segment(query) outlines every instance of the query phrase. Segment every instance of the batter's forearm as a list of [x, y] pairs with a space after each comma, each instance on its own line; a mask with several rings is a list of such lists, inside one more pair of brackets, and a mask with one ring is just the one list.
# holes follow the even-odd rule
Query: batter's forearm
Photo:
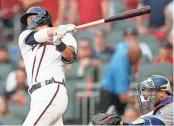
[[74, 51], [73, 47], [70, 47], [66, 46], [66, 49], [64, 51], [60, 52], [61, 54], [64, 58], [65, 59], [70, 62], [74, 60], [75, 56], [74, 58]]

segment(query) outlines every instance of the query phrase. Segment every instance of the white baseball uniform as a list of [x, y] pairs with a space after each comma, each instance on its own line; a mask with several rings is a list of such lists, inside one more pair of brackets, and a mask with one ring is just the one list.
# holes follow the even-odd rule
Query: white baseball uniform
[[[31, 95], [31, 99], [30, 110], [26, 119], [23, 125], [63, 125], [62, 116], [62, 115], [65, 111], [67, 107], [68, 102], [67, 91], [64, 85], [65, 79], [64, 66], [66, 61], [64, 61], [59, 51], [57, 51], [55, 46], [53, 45], [51, 40], [47, 42], [44, 42], [40, 44], [31, 45], [27, 45], [25, 42], [26, 37], [33, 31], [31, 30], [26, 30], [21, 33], [21, 34], [19, 38], [19, 45], [21, 52], [22, 56], [24, 60], [27, 76], [28, 86], [29, 84], [29, 89], [35, 84], [38, 82], [41, 82], [42, 87], [34, 91]], [[62, 40], [67, 46], [71, 46], [75, 48], [74, 49], [75, 53], [77, 53], [77, 43], [75, 39], [70, 33], [66, 33], [66, 34]], [[54, 79], [57, 83], [54, 83], [47, 85], [44, 86], [44, 81], [48, 79]], [[61, 84], [57, 84], [59, 83], [63, 83]]]

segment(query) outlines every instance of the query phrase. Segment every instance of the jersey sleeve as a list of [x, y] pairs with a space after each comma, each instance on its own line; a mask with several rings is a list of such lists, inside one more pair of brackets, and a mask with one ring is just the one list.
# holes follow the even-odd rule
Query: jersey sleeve
[[26, 30], [22, 32], [19, 37], [19, 45], [21, 45], [25, 44], [25, 40], [32, 31], [30, 30]]
[[22, 32], [19, 37], [18, 42], [22, 55], [23, 54], [27, 52], [31, 49], [32, 49], [32, 46], [26, 44], [25, 41], [25, 39], [29, 36], [27, 35], [31, 35], [29, 34], [33, 31], [31, 30], [26, 30]]
[[77, 54], [77, 42], [75, 38], [69, 33], [68, 32], [62, 40], [67, 46], [73, 47], [76, 54]]

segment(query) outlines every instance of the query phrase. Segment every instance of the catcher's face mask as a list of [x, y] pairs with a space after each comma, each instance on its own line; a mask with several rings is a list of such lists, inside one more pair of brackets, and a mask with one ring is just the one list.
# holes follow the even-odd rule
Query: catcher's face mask
[[138, 100], [138, 101], [140, 109], [141, 114], [145, 114], [153, 110], [154, 108], [155, 99], [156, 95], [156, 91], [152, 89], [156, 88], [155, 87], [153, 81], [152, 82], [151, 78], [146, 78], [148, 79], [144, 79], [138, 83], [137, 90], [138, 96], [137, 94]]

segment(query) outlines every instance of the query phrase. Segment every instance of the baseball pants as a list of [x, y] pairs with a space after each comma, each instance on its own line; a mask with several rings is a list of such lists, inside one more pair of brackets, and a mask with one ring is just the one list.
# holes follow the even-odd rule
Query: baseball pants
[[55, 83], [40, 88], [34, 91], [31, 95], [31, 99], [30, 110], [27, 117], [24, 122], [23, 125], [23, 126], [32, 125], [63, 125], [63, 123], [62, 116], [65, 111], [67, 107], [68, 101], [67, 91], [64, 85], [63, 85]]

